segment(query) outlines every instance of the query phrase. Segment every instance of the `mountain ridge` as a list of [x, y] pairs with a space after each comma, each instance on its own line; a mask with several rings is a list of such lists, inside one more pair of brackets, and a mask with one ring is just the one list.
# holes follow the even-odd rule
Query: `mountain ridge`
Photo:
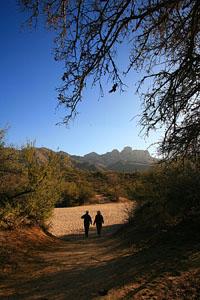
[[[102, 154], [98, 154], [95, 152], [88, 153], [83, 156], [71, 155], [66, 152], [62, 151], [56, 152], [62, 158], [66, 158], [72, 168], [77, 168], [82, 170], [97, 171], [106, 171], [125, 172], [144, 171], [151, 168], [153, 164], [157, 162], [157, 159], [153, 158], [149, 153], [148, 150], [134, 150], [130, 147], [126, 146], [121, 152], [114, 148], [112, 151]], [[36, 155], [39, 162], [42, 163], [46, 161], [48, 156], [48, 152], [53, 152], [55, 151], [43, 147], [41, 148], [36, 148]]]
[[71, 158], [80, 162], [89, 162], [97, 166], [106, 170], [118, 171], [121, 172], [125, 171], [128, 172], [139, 171], [143, 171], [150, 168], [157, 160], [158, 159], [153, 158], [148, 151], [149, 150], [133, 150], [130, 146], [126, 146], [121, 152], [116, 149], [114, 149], [111, 151], [104, 154], [97, 154], [96, 152], [92, 152], [87, 154], [83, 156], [69, 155]]

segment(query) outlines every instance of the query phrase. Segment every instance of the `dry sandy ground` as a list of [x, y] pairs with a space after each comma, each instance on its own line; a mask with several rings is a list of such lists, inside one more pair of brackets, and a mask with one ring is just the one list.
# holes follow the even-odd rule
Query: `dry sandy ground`
[[[49, 232], [56, 236], [60, 237], [64, 237], [68, 235], [80, 234], [84, 234], [83, 221], [80, 217], [88, 210], [93, 222], [96, 214], [99, 209], [104, 217], [104, 221], [102, 233], [104, 235], [108, 234], [114, 231], [122, 224], [127, 220], [127, 215], [129, 210], [132, 206], [132, 202], [126, 202], [124, 203], [113, 203], [99, 204], [83, 206], [67, 208], [55, 208], [54, 213], [49, 225], [50, 225]], [[89, 234], [91, 236], [95, 236], [96, 232], [95, 226], [91, 226]]]
[[[77, 208], [74, 215], [70, 209], [56, 209], [52, 222], [52, 231], [66, 240], [54, 239], [47, 236], [38, 229], [33, 229], [27, 232], [10, 233], [9, 239], [4, 232], [4, 246], [12, 237], [13, 241], [18, 247], [12, 257], [17, 254], [19, 260], [15, 272], [0, 281], [0, 300], [7, 300], [128, 300], [200, 300], [200, 240], [198, 227], [194, 224], [178, 228], [172, 231], [168, 230], [161, 231], [153, 230], [139, 230], [129, 227], [113, 234], [108, 234], [117, 229], [120, 222], [118, 214], [122, 214], [120, 221], [124, 219], [124, 211], [120, 205], [101, 205], [100, 209], [106, 220], [102, 237], [97, 237], [95, 231], [91, 231], [88, 239], [84, 237], [80, 217], [88, 208], [93, 218], [99, 206], [81, 207]], [[67, 223], [71, 217], [74, 229], [66, 229]], [[109, 223], [110, 219], [115, 219], [115, 223]], [[113, 216], [118, 210], [117, 219]], [[23, 253], [19, 251], [24, 245]]]

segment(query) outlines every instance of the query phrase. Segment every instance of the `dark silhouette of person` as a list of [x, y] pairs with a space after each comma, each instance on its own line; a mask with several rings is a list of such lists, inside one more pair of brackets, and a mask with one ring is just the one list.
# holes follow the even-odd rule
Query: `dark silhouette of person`
[[85, 211], [87, 212], [80, 218], [84, 219], [85, 236], [88, 237], [88, 235], [90, 224], [92, 224], [92, 220], [89, 214], [89, 211]]
[[97, 233], [99, 237], [101, 235], [102, 225], [104, 222], [103, 216], [102, 216], [100, 211], [97, 211], [97, 214], [95, 218], [94, 223], [93, 225], [95, 225], [96, 223]]

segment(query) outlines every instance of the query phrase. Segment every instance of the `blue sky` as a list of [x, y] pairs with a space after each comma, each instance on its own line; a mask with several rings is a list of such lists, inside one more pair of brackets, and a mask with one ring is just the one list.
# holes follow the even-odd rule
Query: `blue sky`
[[[160, 139], [161, 132], [152, 133], [146, 140], [138, 136], [141, 128], [137, 125], [138, 118], [131, 119], [140, 112], [140, 102], [138, 96], [135, 95], [135, 85], [140, 75], [133, 72], [127, 77], [127, 81], [128, 87], [126, 92], [121, 94], [119, 93], [110, 94], [107, 92], [110, 86], [105, 86], [105, 90], [104, 97], [99, 99], [99, 94], [97, 89], [91, 89], [89, 85], [83, 96], [83, 100], [78, 107], [79, 114], [75, 120], [71, 122], [69, 128], [64, 125], [55, 125], [61, 121], [65, 113], [64, 108], [56, 109], [57, 103], [57, 96], [56, 87], [60, 87], [61, 79], [64, 70], [61, 62], [55, 62], [52, 54], [53, 46], [53, 33], [47, 32], [41, 24], [36, 30], [30, 30], [26, 28], [21, 33], [20, 28], [26, 17], [24, 14], [17, 12], [15, 0], [0, 1], [0, 35], [1, 39], [0, 58], [0, 127], [10, 126], [6, 139], [7, 144], [11, 143], [18, 147], [26, 144], [27, 139], [31, 141], [36, 140], [36, 147], [46, 147], [55, 150], [59, 149], [70, 154], [83, 155], [93, 151], [101, 154], [116, 149], [120, 151], [126, 146], [130, 146], [134, 149], [146, 150], [150, 144], [154, 143]], [[128, 55], [123, 49], [120, 54], [118, 59], [125, 61]], [[149, 152], [155, 156], [155, 147], [150, 147]]]

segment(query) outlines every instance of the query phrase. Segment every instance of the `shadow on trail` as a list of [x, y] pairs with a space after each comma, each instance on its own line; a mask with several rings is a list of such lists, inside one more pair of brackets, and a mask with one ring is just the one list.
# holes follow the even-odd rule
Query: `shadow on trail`
[[[125, 247], [120, 246], [119, 240], [116, 235], [105, 235], [100, 238], [96, 238], [95, 233], [87, 239], [82, 234], [66, 236], [65, 241], [58, 251], [49, 253], [49, 257], [44, 259], [44, 263], [41, 267], [41, 271], [36, 278], [15, 282], [10, 281], [10, 289], [14, 283], [16, 292], [11, 298], [6, 298], [2, 297], [1, 299], [24, 300], [40, 299], [53, 300], [89, 300], [96, 299], [99, 295], [99, 290], [108, 290], [108, 295], [105, 299], [113, 300], [134, 299], [198, 299], [192, 298], [192, 294], [197, 287], [194, 284], [196, 275], [198, 279], [200, 274], [199, 268], [200, 258], [197, 250], [200, 249], [200, 239], [197, 231], [179, 232], [161, 232], [153, 236], [151, 232], [136, 232], [131, 232], [133, 236], [131, 238], [132, 249], [125, 251]], [[176, 294], [182, 283], [178, 281], [183, 274], [187, 274], [188, 290], [188, 297], [180, 294]], [[119, 290], [125, 288], [125, 294], [120, 294]], [[108, 229], [116, 230], [118, 226], [115, 225]], [[188, 274], [188, 268], [192, 267], [192, 272]], [[193, 284], [189, 285], [189, 280], [193, 280]], [[155, 241], [151, 238], [155, 236]], [[60, 266], [56, 270], [55, 266]], [[108, 230], [107, 233], [112, 232]]]
[[76, 242], [83, 241], [87, 241], [91, 239], [100, 239], [104, 237], [107, 237], [112, 234], [117, 232], [122, 226], [123, 228], [123, 224], [114, 224], [116, 225], [104, 226], [103, 225], [102, 232], [100, 238], [97, 234], [96, 228], [95, 227], [91, 227], [89, 231], [89, 235], [88, 238], [86, 238], [84, 232], [84, 228], [81, 233], [75, 234], [71, 234], [60, 236], [58, 237], [61, 239], [67, 241], [78, 241]]

